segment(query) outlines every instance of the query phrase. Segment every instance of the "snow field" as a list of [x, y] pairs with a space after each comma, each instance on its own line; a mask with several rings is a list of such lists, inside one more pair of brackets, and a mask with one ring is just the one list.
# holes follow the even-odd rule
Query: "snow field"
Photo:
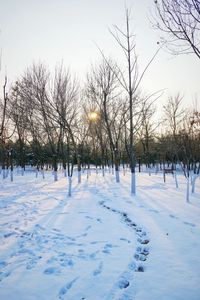
[[182, 175], [178, 176], [180, 189], [176, 189], [173, 177], [168, 175], [164, 184], [161, 174], [137, 174], [137, 197], [130, 197], [130, 174], [121, 175], [121, 183], [115, 183], [115, 176], [106, 173], [105, 177], [94, 172], [88, 177], [86, 173], [82, 174], [82, 183], [77, 185], [77, 179], [74, 174], [72, 197], [67, 197], [67, 181], [59, 173], [59, 181], [53, 182], [52, 174], [46, 173], [44, 181], [41, 176], [36, 177], [30, 172], [24, 176], [16, 175], [14, 183], [10, 183], [8, 179], [0, 182], [0, 299], [4, 300], [11, 299], [27, 300], [32, 299], [109, 300], [113, 299], [124, 300], [155, 300], [160, 299], [181, 300], [188, 299], [195, 300], [200, 299], [200, 261], [199, 257], [200, 241], [200, 180], [196, 180], [196, 192], [190, 196], [190, 203], [186, 203], [185, 198], [186, 185]]

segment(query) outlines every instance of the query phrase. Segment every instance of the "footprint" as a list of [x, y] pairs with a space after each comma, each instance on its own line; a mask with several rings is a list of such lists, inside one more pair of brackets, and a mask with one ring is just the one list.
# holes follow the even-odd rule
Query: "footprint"
[[76, 238], [86, 237], [88, 234], [89, 233], [84, 233], [80, 235], [75, 236], [77, 237]]
[[67, 266], [72, 267], [74, 266], [74, 263], [72, 259], [61, 259], [60, 261], [60, 265], [63, 267], [69, 267]]
[[113, 248], [114, 246], [110, 243], [108, 243], [104, 245], [106, 246], [104, 247], [109, 248]]
[[122, 213], [122, 216], [126, 218], [127, 218], [127, 213]]
[[24, 237], [28, 237], [32, 234], [28, 232], [21, 232], [23, 233], [19, 236], [22, 238]]
[[17, 234], [14, 232], [9, 232], [4, 234], [4, 238], [7, 238], [11, 236]]
[[133, 262], [131, 262], [128, 266], [129, 270], [135, 270], [136, 268], [136, 264]]
[[44, 231], [46, 229], [39, 224], [37, 224], [34, 226], [36, 230], [37, 229]]
[[142, 261], [146, 261], [147, 258], [146, 257], [149, 253], [148, 249], [147, 248], [137, 247], [136, 252], [134, 256], [135, 259], [138, 260]]
[[149, 239], [144, 239], [138, 238], [138, 242], [141, 244], [148, 244], [149, 243]]
[[146, 256], [142, 254], [136, 253], [134, 256], [135, 259], [138, 260], [142, 261], [146, 261]]
[[115, 247], [117, 247], [109, 243], [107, 243], [107, 245], [106, 243], [102, 252], [108, 254], [112, 253], [111, 252], [111, 248]]
[[11, 271], [7, 271], [5, 272], [0, 272], [0, 282], [4, 279], [8, 277], [11, 273]]
[[64, 299], [64, 295], [70, 290], [76, 281], [77, 281], [78, 277], [75, 278], [71, 281], [69, 282], [61, 288], [58, 295], [60, 297], [58, 298], [62, 300]]
[[144, 248], [143, 250], [142, 248], [141, 254], [145, 255], [145, 256], [149, 255], [149, 249], [148, 248]]
[[[66, 237], [66, 238], [72, 241], [76, 241], [76, 238], [71, 237], [67, 236]], [[62, 239], [64, 239], [64, 237], [59, 238]]]
[[171, 214], [169, 216], [174, 219], [178, 219], [179, 218]]
[[45, 268], [44, 274], [49, 275], [53, 275], [51, 274], [56, 275], [60, 274], [60, 269], [56, 267], [50, 267], [46, 269]]
[[106, 254], [110, 254], [110, 250], [108, 249], [103, 249], [102, 252]]
[[42, 258], [40, 255], [39, 257], [32, 259], [30, 259], [26, 266], [26, 269], [29, 270], [33, 269], [36, 265], [38, 261], [38, 260]]
[[137, 234], [141, 237], [147, 236], [147, 233], [144, 231], [140, 231], [142, 232], [137, 232]]
[[4, 261], [0, 261], [0, 268], [3, 268], [7, 266], [8, 264], [8, 263]]
[[135, 272], [144, 272], [144, 267], [141, 265], [140, 265], [136, 268]]
[[124, 219], [124, 223], [125, 222], [127, 226], [132, 227], [136, 227], [137, 225], [133, 222], [132, 221], [129, 217], [128, 219], [128, 216], [125, 214], [123, 214]]
[[48, 264], [52, 263], [58, 260], [57, 259], [55, 256], [51, 256], [53, 257], [50, 257], [47, 261]]
[[118, 287], [121, 289], [125, 289], [126, 288], [130, 285], [129, 281], [125, 279], [121, 279], [118, 283]]
[[56, 228], [53, 228], [52, 231], [59, 232], [60, 232], [60, 230]]
[[92, 220], [93, 218], [89, 216], [85, 216], [85, 218], [90, 219]]
[[150, 212], [158, 213], [160, 212], [155, 209], [149, 209]]
[[128, 243], [131, 243], [131, 241], [125, 238], [120, 238], [121, 241], [124, 241]]
[[100, 251], [97, 251], [92, 253], [89, 255], [90, 260], [91, 259], [95, 259], [97, 255], [99, 252]]
[[93, 226], [90, 225], [86, 227], [85, 230], [86, 231], [87, 231]]
[[26, 266], [26, 269], [29, 270], [30, 270], [35, 267], [36, 263], [37, 262], [33, 260], [33, 261], [28, 262]]
[[197, 226], [193, 223], [189, 223], [191, 222], [184, 221], [183, 223], [192, 227], [193, 227]]
[[97, 276], [98, 275], [102, 272], [103, 266], [103, 262], [100, 262], [100, 263], [97, 269], [93, 271], [93, 276]]
[[94, 245], [99, 243], [99, 241], [93, 241], [89, 243], [93, 245], [94, 243]]

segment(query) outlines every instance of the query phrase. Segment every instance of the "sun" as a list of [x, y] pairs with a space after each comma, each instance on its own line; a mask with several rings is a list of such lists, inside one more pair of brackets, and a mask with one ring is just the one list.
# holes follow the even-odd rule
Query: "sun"
[[89, 120], [91, 121], [95, 121], [99, 118], [99, 114], [98, 113], [94, 111], [95, 112], [90, 112], [88, 115]]

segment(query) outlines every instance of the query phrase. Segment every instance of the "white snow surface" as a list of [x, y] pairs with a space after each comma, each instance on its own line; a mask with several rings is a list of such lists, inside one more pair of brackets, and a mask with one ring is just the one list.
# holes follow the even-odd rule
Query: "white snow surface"
[[54, 300], [58, 299], [81, 300], [200, 300], [200, 179], [196, 179], [196, 188], [195, 193], [190, 195], [190, 203], [186, 203], [185, 197], [186, 189], [186, 181], [182, 175], [178, 176], [180, 189], [176, 189], [174, 180], [171, 174], [167, 175], [166, 183], [163, 182], [162, 174], [154, 174], [150, 175], [143, 173], [137, 174], [137, 196], [130, 196], [130, 174], [120, 175], [120, 183], [115, 183], [115, 176], [107, 172], [104, 178], [101, 173], [97, 174], [93, 171], [89, 177], [85, 172], [79, 185], [75, 174], [73, 178], [72, 198], [67, 196], [67, 180], [62, 174], [58, 174], [58, 181], [54, 182], [51, 172], [45, 174], [45, 179], [40, 175], [37, 179], [31, 171], [23, 176], [15, 173], [14, 182], [10, 182], [9, 178], [0, 181], [0, 300]]

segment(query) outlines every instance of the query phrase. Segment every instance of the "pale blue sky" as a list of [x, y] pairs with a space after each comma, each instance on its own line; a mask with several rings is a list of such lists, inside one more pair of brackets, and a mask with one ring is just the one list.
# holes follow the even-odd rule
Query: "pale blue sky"
[[[1, 79], [6, 69], [9, 80], [14, 80], [24, 71], [25, 67], [40, 60], [45, 62], [53, 69], [56, 64], [62, 60], [65, 64], [82, 79], [89, 68], [90, 64], [99, 59], [100, 55], [98, 50], [94, 42], [98, 44], [100, 48], [104, 50], [105, 54], [117, 57], [118, 61], [123, 63], [123, 57], [121, 51], [116, 44], [109, 32], [108, 28], [115, 24], [123, 27], [124, 23], [124, 8], [126, 3], [127, 7], [132, 7], [132, 25], [133, 31], [136, 35], [137, 52], [138, 52], [141, 71], [158, 47], [156, 43], [160, 34], [152, 29], [148, 19], [149, 10], [152, 6], [153, 0], [103, 0], [0, 0], [0, 48], [2, 48], [2, 64]], [[189, 105], [194, 99], [197, 94], [200, 98], [200, 86], [199, 82], [200, 74], [199, 61], [194, 55], [180, 56], [175, 58], [162, 51], [151, 66], [142, 83], [143, 88], [148, 92], [152, 92], [163, 88], [167, 89], [161, 102], [165, 100], [168, 95], [173, 95], [179, 92], [185, 95], [185, 104]]]

